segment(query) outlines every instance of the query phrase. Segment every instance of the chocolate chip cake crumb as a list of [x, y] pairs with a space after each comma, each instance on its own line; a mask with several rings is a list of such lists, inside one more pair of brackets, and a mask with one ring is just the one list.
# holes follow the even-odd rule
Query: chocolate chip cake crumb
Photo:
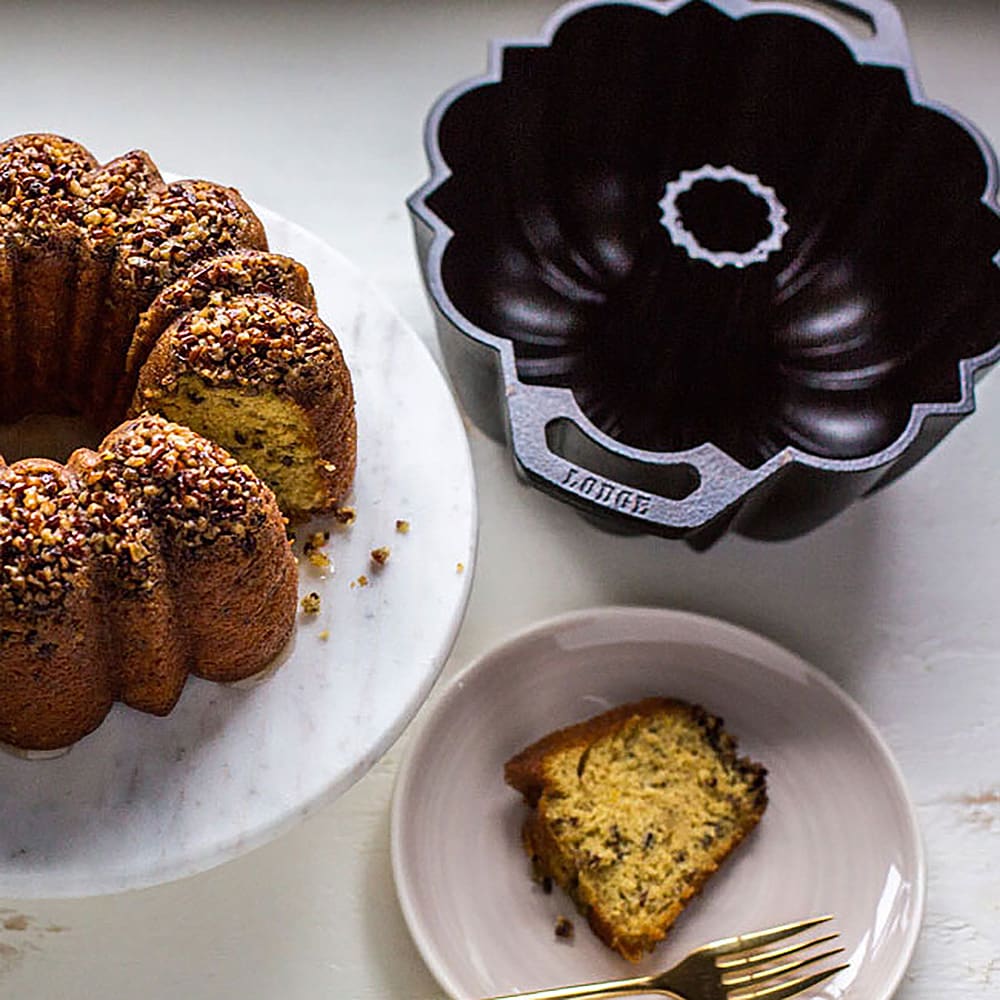
[[381, 546], [370, 551], [370, 558], [373, 564], [377, 567], [384, 567], [390, 558], [390, 549], [385, 546]]
[[335, 509], [334, 513], [334, 517], [340, 524], [348, 527], [354, 524], [357, 518], [357, 512], [355, 508], [350, 506], [346, 506]]
[[301, 606], [304, 613], [309, 614], [315, 614], [319, 612], [320, 608], [320, 595], [315, 592], [311, 592], [301, 599]]
[[303, 547], [303, 551], [307, 554], [316, 549], [321, 548], [326, 545], [330, 537], [329, 531], [319, 531], [311, 534], [306, 540]]
[[575, 929], [572, 921], [564, 916], [560, 915], [556, 919], [554, 927], [554, 933], [557, 938], [568, 940], [573, 938]]
[[309, 552], [307, 557], [310, 564], [319, 569], [328, 569], [331, 565], [331, 561], [328, 555], [322, 551], [314, 550]]
[[312, 533], [306, 540], [303, 546], [303, 552], [306, 556], [310, 564], [319, 569], [325, 569], [330, 567], [331, 561], [328, 555], [321, 549], [328, 543], [330, 535], [328, 531]]

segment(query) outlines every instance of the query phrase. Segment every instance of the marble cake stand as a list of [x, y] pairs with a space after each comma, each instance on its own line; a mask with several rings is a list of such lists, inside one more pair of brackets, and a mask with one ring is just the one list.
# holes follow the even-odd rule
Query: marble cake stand
[[[191, 679], [174, 713], [160, 720], [117, 705], [103, 726], [58, 759], [31, 761], [0, 753], [0, 897], [21, 898], [88, 896], [148, 886], [203, 871], [268, 841], [355, 783], [385, 752], [426, 697], [452, 645], [469, 596], [476, 537], [476, 501], [469, 449], [451, 394], [425, 347], [361, 273], [315, 236], [259, 207], [273, 248], [301, 260], [310, 270], [322, 316], [336, 330], [354, 378], [359, 422], [359, 464], [352, 502], [358, 517], [351, 527], [319, 522], [298, 531], [297, 553], [310, 530], [330, 530], [330, 569], [319, 569], [300, 557], [300, 594], [319, 593], [320, 613], [300, 616], [293, 638], [273, 675], [255, 687], [222, 686]], [[373, 566], [368, 553], [386, 545], [392, 554], [383, 568]], [[396, 520], [409, 521], [409, 532], [397, 532]]]

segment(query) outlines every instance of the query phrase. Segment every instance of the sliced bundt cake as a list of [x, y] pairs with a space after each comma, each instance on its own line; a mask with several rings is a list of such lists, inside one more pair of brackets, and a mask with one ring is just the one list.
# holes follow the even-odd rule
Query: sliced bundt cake
[[121, 409], [129, 404], [138, 382], [139, 372], [162, 333], [186, 312], [200, 309], [234, 295], [261, 294], [298, 303], [312, 310], [316, 308], [315, 295], [305, 268], [293, 259], [276, 253], [242, 250], [235, 253], [213, 257], [193, 266], [182, 276], [161, 291], [140, 318], [133, 335], [116, 408]]
[[336, 337], [306, 305], [261, 295], [239, 295], [184, 312], [162, 333], [140, 373], [134, 408], [154, 410], [195, 429], [218, 442], [255, 468], [274, 490], [283, 509], [292, 517], [328, 509], [349, 490], [355, 467], [354, 442], [356, 438], [353, 390]]
[[200, 260], [242, 247], [267, 249], [263, 226], [235, 190], [204, 181], [180, 181], [167, 185], [144, 152], [132, 152], [102, 167], [82, 145], [53, 134], [19, 136], [0, 144], [0, 216], [3, 220], [0, 262], [0, 339], [14, 365], [5, 366], [4, 419], [14, 419], [27, 413], [80, 412], [102, 424], [107, 421], [106, 406], [121, 372], [138, 317], [160, 290]]
[[[10, 422], [32, 413], [78, 413], [106, 430], [155, 401], [149, 393], [133, 401], [143, 368], [159, 337], [172, 325], [183, 324], [185, 349], [157, 354], [157, 373], [189, 388], [186, 376], [207, 390], [221, 388], [226, 402], [195, 412], [213, 412], [201, 427], [219, 429], [223, 405], [234, 411], [224, 440], [276, 488], [287, 514], [295, 519], [331, 509], [349, 488], [354, 474], [356, 436], [351, 379], [334, 335], [315, 315], [313, 293], [304, 269], [293, 260], [266, 253], [267, 240], [260, 221], [235, 190], [199, 179], [165, 183], [147, 154], [133, 151], [103, 166], [80, 144], [52, 134], [18, 136], [0, 144], [0, 422]], [[214, 328], [184, 314], [216, 308], [235, 295], [261, 301], [225, 314], [225, 325], [210, 347], [233, 358], [227, 338], [237, 338], [236, 354], [255, 353], [252, 376], [245, 362], [231, 379], [220, 364], [207, 380], [207, 355], [191, 344], [192, 330]], [[271, 461], [276, 450], [240, 445], [246, 415], [235, 410], [257, 410], [256, 427], [284, 447], [286, 464]], [[289, 324], [276, 339], [273, 319], [296, 306], [294, 328], [309, 335], [309, 348], [288, 345]], [[175, 416], [188, 416], [184, 402], [166, 393]], [[337, 401], [322, 400], [326, 391]]]
[[[98, 452], [76, 451], [65, 466], [39, 458], [0, 467], [0, 742], [37, 750], [66, 746], [96, 727], [115, 699], [159, 715], [174, 706], [189, 671], [214, 680], [237, 680], [263, 670], [289, 636], [296, 608], [295, 566], [279, 507], [258, 474], [278, 489], [285, 514], [295, 519], [330, 510], [350, 488], [355, 468], [356, 434], [353, 389], [336, 337], [318, 318], [306, 269], [287, 257], [270, 253], [260, 220], [234, 189], [197, 179], [165, 183], [146, 152], [133, 151], [102, 165], [77, 142], [49, 134], [31, 134], [0, 142], [0, 424], [43, 413], [80, 414], [108, 434]], [[205, 432], [206, 437], [141, 409], [159, 409]]]
[[663, 938], [686, 904], [758, 822], [766, 807], [765, 768], [737, 755], [735, 740], [722, 729], [722, 721], [699, 707], [675, 700], [653, 698], [620, 707], [552, 734], [523, 750], [505, 765], [505, 781], [520, 792], [532, 810], [523, 828], [524, 845], [540, 878], [551, 878], [570, 894], [598, 937], [624, 957], [636, 961]]
[[283, 647], [294, 624], [297, 602], [297, 566], [285, 534], [285, 524], [271, 491], [247, 468], [214, 443], [159, 416], [145, 415], [114, 430], [97, 451], [77, 450], [65, 466], [40, 458], [0, 467], [0, 741], [23, 749], [44, 750], [70, 745], [98, 726], [116, 700], [160, 716], [172, 710], [190, 673], [215, 681], [233, 681], [261, 672]]

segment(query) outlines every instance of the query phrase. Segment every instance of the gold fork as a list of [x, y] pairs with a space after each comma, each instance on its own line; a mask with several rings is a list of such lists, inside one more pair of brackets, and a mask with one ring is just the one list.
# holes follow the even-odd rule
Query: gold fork
[[670, 969], [659, 974], [629, 979], [592, 983], [491, 998], [495, 1000], [578, 1000], [582, 998], [614, 997], [647, 993], [659, 994], [679, 1000], [785, 1000], [798, 995], [848, 967], [847, 963], [788, 979], [790, 974], [842, 952], [842, 947], [805, 955], [799, 954], [836, 939], [837, 933], [825, 934], [808, 941], [789, 944], [764, 951], [760, 950], [830, 920], [833, 916], [822, 916], [711, 942], [698, 948]]

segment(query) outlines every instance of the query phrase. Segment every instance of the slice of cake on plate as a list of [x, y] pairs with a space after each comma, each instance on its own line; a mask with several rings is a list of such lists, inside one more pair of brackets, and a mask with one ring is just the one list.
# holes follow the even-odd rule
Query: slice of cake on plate
[[505, 781], [522, 794], [532, 810], [523, 828], [523, 842], [539, 879], [551, 878], [568, 892], [601, 940], [626, 958], [635, 961], [661, 941], [684, 907], [761, 818], [767, 803], [764, 767], [738, 754], [734, 738], [723, 729], [722, 721], [698, 706], [671, 699], [650, 698], [617, 708], [544, 737], [506, 762]]

